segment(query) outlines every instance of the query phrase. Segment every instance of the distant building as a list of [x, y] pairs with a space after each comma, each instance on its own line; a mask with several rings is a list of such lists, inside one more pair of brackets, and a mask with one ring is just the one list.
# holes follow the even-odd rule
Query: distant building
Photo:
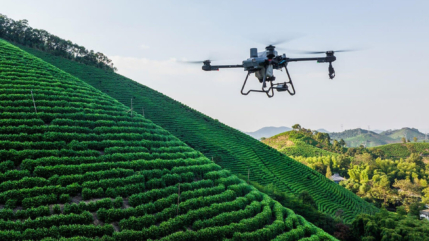
[[420, 218], [425, 218], [429, 220], [429, 209], [424, 210], [420, 211]]
[[334, 174], [334, 175], [330, 177], [331, 180], [338, 184], [339, 184], [340, 181], [347, 180], [343, 177], [342, 177], [337, 173]]

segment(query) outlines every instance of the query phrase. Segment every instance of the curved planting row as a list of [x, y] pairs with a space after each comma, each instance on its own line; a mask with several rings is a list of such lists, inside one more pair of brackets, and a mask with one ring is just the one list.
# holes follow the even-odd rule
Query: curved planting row
[[286, 233], [297, 232], [296, 239], [315, 236], [322, 240], [333, 240], [333, 238], [233, 175], [166, 131], [140, 115], [131, 112], [125, 106], [83, 82], [57, 69], [5, 42], [0, 39], [0, 206], [0, 240], [51, 240], [73, 238], [81, 240], [100, 238], [107, 240], [144, 240], [151, 239], [174, 240], [200, 240], [204, 237], [210, 240], [245, 240], [252, 239], [267, 240], [281, 237]]
[[31, 48], [22, 47], [27, 51], [39, 57], [61, 69], [81, 79], [96, 88], [116, 99], [125, 105], [130, 106], [132, 98], [135, 112], [142, 114], [177, 137], [194, 149], [202, 153], [224, 168], [230, 169], [232, 173], [246, 176], [250, 173], [250, 180], [265, 185], [273, 183], [276, 189], [296, 194], [303, 190], [308, 191], [313, 197], [321, 210], [334, 214], [341, 209], [344, 213], [343, 219], [348, 222], [361, 213], [374, 213], [375, 208], [344, 188], [333, 183], [328, 179], [315, 173], [310, 169], [247, 135], [205, 115], [162, 94], [136, 82], [115, 73], [105, 71], [89, 66], [51, 55]]

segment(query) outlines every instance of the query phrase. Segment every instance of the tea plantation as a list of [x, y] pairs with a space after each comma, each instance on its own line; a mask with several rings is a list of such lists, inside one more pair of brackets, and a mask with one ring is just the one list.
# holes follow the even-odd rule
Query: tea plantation
[[150, 239], [171, 240], [335, 240], [324, 232], [291, 211], [236, 177], [149, 120], [135, 113], [130, 113], [127, 108], [116, 100], [76, 78], [0, 39], [0, 240], [55, 240], [59, 238], [78, 240], [98, 238], [105, 240], [146, 240]]
[[374, 207], [344, 188], [336, 184], [315, 171], [245, 134], [213, 119], [156, 91], [118, 74], [75, 62], [34, 49], [28, 47], [20, 46], [26, 51], [77, 77], [128, 106], [132, 97], [134, 110], [142, 114], [142, 108], [144, 108], [145, 117], [167, 130], [194, 149], [199, 151], [209, 158], [213, 158], [216, 163], [229, 170], [234, 174], [239, 174], [247, 176], [250, 172], [250, 181], [255, 181], [263, 185], [272, 184], [280, 191], [298, 194], [304, 190], [308, 191], [315, 200], [320, 210], [332, 214], [340, 209], [344, 211], [342, 218], [347, 222], [351, 222], [359, 213], [372, 213], [377, 211]]
[[415, 152], [422, 156], [427, 157], [429, 156], [429, 143], [396, 143], [392, 144], [389, 144], [370, 148], [370, 149], [375, 150], [382, 150], [386, 158], [406, 158], [413, 152]]

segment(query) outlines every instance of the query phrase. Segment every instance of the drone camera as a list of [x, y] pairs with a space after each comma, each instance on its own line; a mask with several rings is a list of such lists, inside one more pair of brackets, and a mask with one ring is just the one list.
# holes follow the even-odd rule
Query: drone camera
[[278, 92], [283, 92], [288, 90], [287, 84], [286, 83], [283, 83], [279, 84], [275, 87]]

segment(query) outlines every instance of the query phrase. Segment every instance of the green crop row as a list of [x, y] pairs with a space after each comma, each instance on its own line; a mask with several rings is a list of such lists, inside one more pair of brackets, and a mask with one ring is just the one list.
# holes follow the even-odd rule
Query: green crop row
[[15, 212], [11, 209], [5, 209], [7, 208], [0, 209], [0, 219], [7, 220], [21, 219], [41, 217], [43, 216], [47, 216], [52, 215], [48, 206], [38, 206], [40, 207], [25, 209], [27, 210], [18, 210]]
[[52, 238], [66, 237], [79, 236], [96, 238], [94, 237], [100, 237], [104, 235], [113, 235], [114, 229], [112, 225], [108, 224], [103, 226], [85, 225], [73, 224], [70, 225], [53, 226], [49, 228], [27, 229], [23, 232], [15, 231], [0, 231], [0, 240], [40, 240], [46, 237], [54, 237]]
[[[285, 211], [278, 208], [275, 202], [208, 159], [214, 156], [214, 162], [227, 163], [245, 173], [250, 166], [252, 178], [263, 178], [267, 184], [274, 175], [266, 168], [279, 159], [264, 155], [263, 149], [224, 126], [207, 118], [208, 128], [198, 125], [180, 125], [187, 122], [180, 115], [162, 120], [173, 123], [181, 138], [185, 134], [208, 130], [212, 130], [205, 140], [193, 139], [188, 145], [142, 116], [78, 79], [59, 70], [7, 44], [0, 40], [0, 181], [0, 203], [5, 205], [0, 211], [1, 226], [0, 239], [9, 240], [29, 239], [34, 240], [85, 240], [101, 237], [105, 240], [128, 239], [128, 232], [136, 232], [136, 239], [174, 239], [175, 235], [180, 239], [198, 239], [204, 237], [209, 240], [219, 239], [275, 237], [279, 233], [290, 231], [284, 221]], [[236, 149], [238, 155], [248, 160], [244, 165], [240, 158], [231, 158], [231, 150], [212, 148], [231, 144], [233, 140], [241, 140], [247, 148]], [[179, 232], [187, 227], [191, 227], [201, 220], [211, 220], [221, 226], [207, 225], [184, 235]], [[293, 228], [307, 224], [292, 212], [286, 218]], [[218, 135], [211, 126], [222, 128], [228, 132], [227, 136]], [[111, 222], [119, 224], [120, 231], [115, 232]], [[256, 158], [267, 161], [257, 164], [251, 162]], [[183, 108], [188, 113], [195, 114], [190, 108]], [[169, 110], [161, 106], [158, 111], [164, 112]], [[96, 213], [98, 220], [94, 221], [93, 214], [88, 212]], [[278, 224], [277, 219], [282, 220], [283, 226]], [[34, 107], [32, 97], [34, 97], [37, 113]], [[307, 236], [316, 235], [315, 230]], [[210, 153], [207, 158], [201, 153]], [[123, 87], [119, 82], [118, 91]]]
[[[180, 192], [177, 185], [161, 189], [155, 189], [142, 193], [131, 195], [128, 200], [130, 205], [134, 207], [139, 205], [153, 201], [157, 199], [163, 198], [172, 194]], [[195, 182], [189, 183], [185, 183], [181, 184], [181, 192], [186, 191], [193, 190], [199, 188], [206, 188], [214, 186], [213, 181], [209, 180], [201, 180]]]
[[36, 207], [44, 205], [53, 204], [57, 203], [58, 196], [55, 194], [51, 194], [49, 195], [43, 195], [32, 197], [22, 199], [22, 208], [25, 209], [33, 207]]
[[0, 230], [9, 230], [24, 231], [27, 229], [34, 229], [46, 227], [65, 225], [74, 224], [91, 224], [93, 221], [93, 215], [87, 211], [80, 214], [74, 214], [62, 215], [64, 214], [41, 217], [34, 219], [27, 219], [24, 221], [8, 221], [0, 220]]

